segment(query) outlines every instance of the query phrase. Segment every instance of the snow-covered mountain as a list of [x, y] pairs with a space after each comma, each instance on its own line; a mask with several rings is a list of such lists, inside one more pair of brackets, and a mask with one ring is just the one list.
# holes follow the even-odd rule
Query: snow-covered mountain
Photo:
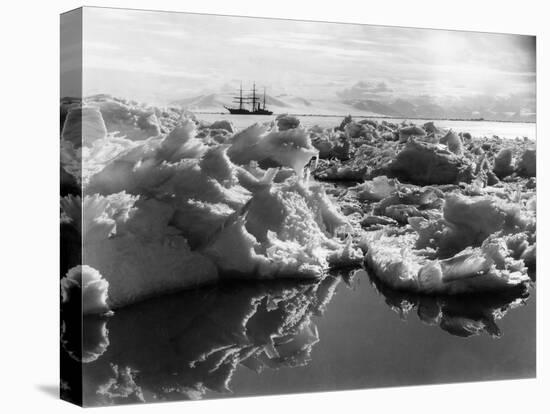
[[[441, 104], [432, 100], [420, 99], [387, 98], [383, 99], [339, 99], [338, 97], [322, 99], [311, 99], [289, 94], [281, 94], [277, 95], [266, 95], [266, 107], [275, 114], [288, 113], [292, 114], [329, 115], [382, 116], [400, 118], [451, 119], [468, 119], [483, 118], [488, 120], [535, 121], [535, 114], [523, 111], [519, 108], [510, 108], [502, 106], [486, 105], [475, 108], [471, 105]], [[226, 93], [211, 93], [172, 101], [171, 105], [176, 105], [191, 111], [221, 113], [226, 112], [224, 106], [234, 107], [239, 104], [234, 102], [234, 97], [238, 94]]]
[[172, 105], [180, 106], [186, 109], [198, 111], [222, 111], [224, 105], [229, 105], [231, 102], [231, 97], [218, 94], [209, 94], [207, 95], [201, 95], [188, 98], [181, 99], [171, 102]]
[[[336, 100], [316, 100], [308, 99], [298, 96], [286, 94], [276, 95], [277, 96], [266, 95], [266, 108], [277, 114], [283, 113], [302, 114], [325, 115], [345, 115], [349, 114], [369, 116], [378, 116], [383, 114], [351, 105], [345, 102], [339, 102]], [[226, 112], [224, 106], [231, 107], [237, 106], [239, 104], [234, 102], [234, 97], [238, 94], [224, 93], [212, 93], [176, 100], [171, 102], [172, 105], [176, 105], [188, 110], [198, 112]]]

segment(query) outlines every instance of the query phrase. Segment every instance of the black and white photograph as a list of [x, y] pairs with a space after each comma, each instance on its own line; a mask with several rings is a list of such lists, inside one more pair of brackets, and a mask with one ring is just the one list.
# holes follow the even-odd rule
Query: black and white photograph
[[537, 223], [536, 36], [530, 35], [92, 7], [84, 7], [61, 14], [60, 170], [61, 252], [60, 284], [61, 328], [61, 398], [79, 405], [100, 406], [531, 378], [536, 376]]
[[176, 0], [59, 0], [52, 2], [21, 0], [3, 4], [0, 23], [2, 49], [2, 159], [0, 163], [2, 235], [2, 316], [0, 413], [70, 414], [83, 411], [129, 413], [245, 414], [464, 413], [532, 414], [550, 406], [549, 305], [546, 279], [550, 231], [549, 142], [550, 34], [544, 2], [402, 0], [382, 1], [247, 0], [184, 2]]

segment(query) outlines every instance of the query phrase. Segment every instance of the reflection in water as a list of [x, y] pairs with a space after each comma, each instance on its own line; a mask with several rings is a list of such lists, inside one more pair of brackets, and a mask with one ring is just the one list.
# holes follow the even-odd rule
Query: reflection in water
[[[394, 290], [383, 284], [376, 278], [368, 276], [372, 284], [380, 294], [384, 296], [387, 305], [404, 319], [416, 308], [418, 318], [425, 324], [438, 326], [452, 335], [463, 337], [478, 335], [485, 333], [496, 338], [502, 335], [496, 321], [504, 317], [509, 310], [524, 305], [529, 295], [527, 290], [520, 288], [516, 291], [503, 294], [456, 296], [430, 296]], [[366, 271], [361, 271], [366, 276]]]
[[243, 365], [259, 373], [266, 368], [296, 367], [306, 365], [309, 361], [312, 348], [319, 340], [317, 328], [310, 317], [322, 314], [340, 279], [329, 275], [319, 283], [285, 282], [274, 282], [257, 284], [241, 283], [199, 289], [142, 303], [119, 311], [109, 318], [85, 318], [83, 358], [86, 354], [88, 364], [84, 364], [84, 404], [99, 405], [147, 401], [200, 398], [207, 392], [230, 393], [230, 380], [237, 366]]
[[[370, 280], [364, 269], [328, 276], [319, 282], [283, 281], [259, 283], [242, 282], [202, 288], [152, 300], [119, 310], [114, 315], [103, 317], [86, 317], [83, 322], [83, 350], [79, 352], [80, 332], [71, 332], [69, 320], [64, 322], [62, 345], [72, 360], [82, 360], [84, 405], [102, 405], [188, 399], [222, 396], [231, 392], [231, 380], [237, 369], [244, 367], [258, 374], [265, 370], [308, 366], [314, 346], [320, 342], [315, 319], [322, 315], [341, 281], [351, 289], [344, 289], [343, 295], [353, 291], [360, 283]], [[496, 323], [507, 311], [526, 300], [527, 294], [504, 298], [432, 298], [392, 291], [371, 279], [372, 284], [385, 299], [386, 304], [403, 316], [415, 308], [422, 323], [437, 325], [450, 334], [465, 337], [485, 332], [492, 336], [500, 336], [500, 331]], [[367, 315], [348, 315], [356, 321], [362, 321]], [[347, 332], [347, 340], [354, 341], [354, 332]], [[363, 289], [373, 290], [368, 284]]]

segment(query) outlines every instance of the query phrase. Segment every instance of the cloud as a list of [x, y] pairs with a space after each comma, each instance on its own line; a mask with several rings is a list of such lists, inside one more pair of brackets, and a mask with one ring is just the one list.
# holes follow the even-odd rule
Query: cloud
[[345, 100], [352, 100], [369, 99], [375, 97], [379, 95], [387, 95], [394, 91], [384, 82], [373, 82], [359, 81], [351, 87], [338, 92], [337, 91], [337, 96]]
[[85, 87], [108, 93], [127, 87], [126, 97], [139, 100], [148, 96], [144, 91], [149, 87], [159, 98], [162, 93], [166, 102], [183, 98], [182, 91], [194, 96], [206, 88], [216, 93], [221, 85], [256, 82], [267, 87], [271, 94], [291, 93], [308, 99], [343, 100], [377, 100], [408, 99], [427, 94], [438, 98], [484, 95], [501, 96], [535, 92], [535, 37], [514, 35], [314, 22], [127, 10], [90, 8], [86, 10], [85, 34], [87, 65], [96, 75], [87, 77]]
[[134, 73], [149, 74], [161, 77], [197, 79], [209, 79], [210, 75], [208, 73], [195, 71], [188, 71], [176, 68], [170, 68], [155, 60], [147, 57], [132, 60], [122, 59], [111, 57], [90, 54], [85, 56], [85, 60], [87, 69], [98, 69]]
[[481, 117], [488, 119], [499, 119], [529, 121], [533, 121], [536, 108], [535, 90], [530, 88], [524, 88], [517, 91], [510, 87], [497, 89], [489, 93], [485, 92], [478, 92], [476, 88], [472, 88], [462, 84], [455, 85], [452, 79], [417, 79], [389, 85], [386, 80], [367, 81], [361, 80], [357, 81], [350, 87], [340, 89], [335, 92], [336, 97], [342, 101], [353, 105], [359, 109], [366, 109], [389, 116], [429, 118], [448, 118], [465, 119]]

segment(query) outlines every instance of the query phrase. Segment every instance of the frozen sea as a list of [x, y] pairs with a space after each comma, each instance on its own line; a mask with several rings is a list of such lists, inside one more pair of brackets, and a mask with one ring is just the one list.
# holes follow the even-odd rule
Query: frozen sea
[[[468, 132], [475, 137], [490, 137], [496, 135], [502, 138], [511, 139], [527, 137], [531, 140], [536, 140], [536, 123], [486, 121], [477, 121], [437, 120], [433, 122], [439, 127], [447, 129], [450, 128], [457, 132]], [[257, 122], [268, 122], [274, 120], [276, 116], [250, 115], [212, 114], [206, 114], [196, 114], [198, 119], [210, 122], [223, 119], [230, 120], [237, 128], [242, 129]], [[344, 117], [342, 116], [321, 116], [297, 115], [303, 125], [309, 127], [316, 125], [326, 128], [338, 126]], [[422, 124], [432, 120], [426, 119], [419, 119], [409, 120], [401, 118], [378, 118], [354, 117], [357, 119], [374, 119], [379, 121], [386, 120], [391, 122], [400, 123], [404, 121], [410, 121], [416, 124]]]

